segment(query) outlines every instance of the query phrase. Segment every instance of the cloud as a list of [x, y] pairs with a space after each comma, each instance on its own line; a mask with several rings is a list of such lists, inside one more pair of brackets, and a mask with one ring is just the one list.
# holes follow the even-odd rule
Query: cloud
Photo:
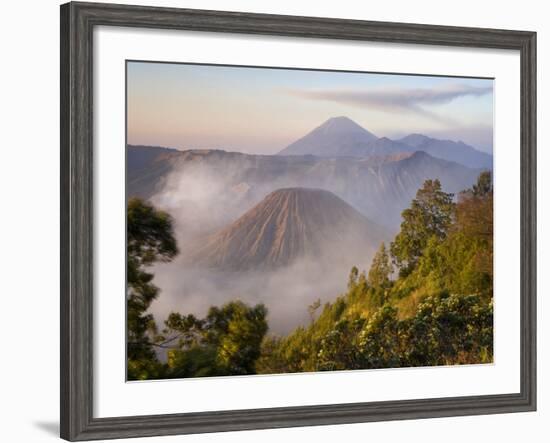
[[361, 108], [367, 107], [391, 113], [396, 112], [412, 112], [445, 123], [452, 123], [449, 119], [425, 108], [425, 106], [446, 104], [458, 98], [467, 96], [478, 97], [492, 93], [492, 86], [478, 87], [459, 84], [430, 88], [395, 88], [359, 89], [307, 90], [287, 90], [287, 94], [307, 99], [333, 102]]

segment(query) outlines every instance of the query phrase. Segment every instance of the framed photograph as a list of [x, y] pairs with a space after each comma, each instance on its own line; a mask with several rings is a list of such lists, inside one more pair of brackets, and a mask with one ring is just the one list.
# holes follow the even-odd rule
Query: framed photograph
[[61, 437], [70, 441], [530, 411], [536, 409], [536, 82], [536, 34], [532, 32], [69, 2], [61, 7]]

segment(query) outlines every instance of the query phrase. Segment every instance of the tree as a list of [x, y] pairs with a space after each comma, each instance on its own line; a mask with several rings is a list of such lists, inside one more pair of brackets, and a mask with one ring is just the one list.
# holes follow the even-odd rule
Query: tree
[[267, 331], [267, 310], [263, 304], [250, 307], [239, 301], [232, 301], [220, 307], [211, 307], [206, 317], [200, 321], [191, 315], [185, 316], [178, 313], [172, 313], [166, 322], [167, 329], [163, 332], [171, 337], [164, 340], [174, 344], [168, 354], [169, 377], [188, 377], [222, 375], [239, 375], [254, 374], [256, 362], [260, 356], [262, 342]]
[[260, 356], [256, 362], [255, 369], [256, 373], [261, 374], [277, 374], [289, 372], [289, 362], [285, 355], [284, 356], [283, 338], [276, 336], [266, 336], [262, 342]]
[[403, 366], [402, 362], [403, 350], [402, 324], [397, 317], [397, 310], [389, 305], [385, 305], [378, 310], [368, 321], [359, 335], [358, 342], [361, 367], [366, 369], [375, 368], [387, 368]]
[[386, 289], [390, 283], [390, 277], [393, 270], [391, 263], [390, 257], [384, 243], [383, 242], [374, 257], [368, 274], [367, 281], [370, 286], [377, 289]]
[[491, 171], [484, 171], [480, 173], [477, 182], [473, 187], [472, 190], [473, 195], [477, 197], [483, 197], [493, 192], [492, 180]]
[[243, 302], [232, 302], [227, 305], [221, 310], [221, 314], [224, 318], [229, 317], [227, 325], [222, 331], [218, 344], [218, 348], [217, 359], [218, 363], [228, 375], [251, 374], [255, 374], [255, 363], [260, 355], [261, 344], [268, 328], [266, 319], [267, 313], [267, 309], [262, 303], [252, 308], [247, 307]]
[[419, 306], [415, 316], [407, 322], [407, 364], [411, 366], [426, 366], [475, 363], [484, 363], [492, 361], [493, 351], [493, 307], [492, 302], [486, 303], [476, 296], [472, 295], [450, 295], [445, 292], [426, 298]]
[[445, 238], [452, 221], [453, 208], [453, 194], [442, 192], [440, 181], [436, 180], [426, 180], [422, 188], [417, 191], [416, 197], [409, 208], [402, 212], [402, 219], [401, 228], [390, 248], [394, 263], [398, 267], [401, 276], [406, 276], [414, 270], [423, 251], [431, 237], [441, 240]]
[[345, 319], [335, 323], [333, 328], [320, 340], [319, 347], [316, 357], [315, 369], [323, 371], [356, 369], [360, 368], [357, 361], [358, 355], [358, 348], [356, 340], [359, 331], [363, 324], [361, 320], [352, 321]]
[[488, 298], [492, 297], [493, 265], [493, 202], [491, 182], [489, 173], [483, 172], [472, 188], [459, 193], [452, 224], [449, 228], [445, 239], [441, 240], [434, 236], [429, 239], [414, 271], [401, 286], [403, 295], [415, 290], [418, 296], [418, 289], [423, 287], [422, 294], [433, 294], [445, 290], [452, 294], [473, 294]]
[[159, 290], [152, 282], [154, 275], [145, 270], [155, 262], [172, 260], [178, 251], [174, 236], [172, 219], [167, 213], [157, 210], [150, 204], [140, 199], [133, 198], [128, 201], [127, 212], [127, 342], [128, 379], [144, 379], [158, 376], [159, 366], [150, 337], [151, 333], [156, 331], [156, 326], [152, 315], [146, 313], [152, 302], [157, 298]]
[[459, 194], [456, 215], [456, 228], [467, 235], [489, 242], [492, 250], [493, 232], [493, 191], [490, 171], [484, 171], [479, 176], [476, 184], [469, 190], [464, 191]]
[[472, 188], [459, 194], [456, 212], [456, 222], [454, 228], [455, 235], [462, 235], [471, 245], [468, 266], [476, 277], [469, 280], [485, 281], [483, 285], [477, 285], [480, 290], [492, 294], [493, 268], [493, 192], [491, 176], [491, 172], [485, 171], [479, 175], [477, 182]]
[[353, 266], [350, 271], [350, 273], [348, 279], [348, 290], [351, 290], [356, 286], [359, 274], [359, 269], [355, 266]]
[[308, 315], [309, 313], [311, 323], [313, 323], [315, 319], [315, 315], [316, 311], [320, 308], [321, 304], [321, 302], [319, 298], [312, 303], [313, 304], [308, 305]]

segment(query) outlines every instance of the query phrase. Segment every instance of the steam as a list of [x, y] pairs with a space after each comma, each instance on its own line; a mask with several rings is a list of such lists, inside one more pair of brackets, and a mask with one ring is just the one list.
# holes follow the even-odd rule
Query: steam
[[203, 165], [198, 165], [191, 168], [181, 168], [169, 174], [161, 191], [154, 195], [151, 200], [155, 206], [166, 211], [174, 218], [177, 241], [181, 246], [201, 235], [211, 232], [232, 221], [242, 208], [247, 206], [246, 186], [237, 187], [231, 186], [228, 180], [218, 171]]
[[177, 261], [155, 267], [155, 282], [162, 290], [160, 297], [151, 307], [151, 311], [159, 324], [173, 311], [184, 313], [192, 313], [201, 317], [207, 313], [209, 307], [215, 305], [219, 306], [231, 300], [240, 300], [251, 305], [262, 303], [267, 306], [270, 332], [274, 334], [286, 334], [300, 325], [306, 325], [309, 320], [307, 307], [319, 298], [323, 302], [334, 300], [345, 288], [349, 267], [339, 266], [328, 267], [309, 260], [303, 260], [288, 267], [272, 271], [258, 271], [234, 272], [186, 268], [179, 265]]

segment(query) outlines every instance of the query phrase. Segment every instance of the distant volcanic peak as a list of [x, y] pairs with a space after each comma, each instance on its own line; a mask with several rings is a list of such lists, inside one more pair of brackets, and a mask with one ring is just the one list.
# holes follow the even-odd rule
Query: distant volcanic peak
[[298, 258], [320, 256], [331, 245], [346, 248], [362, 245], [367, 249], [374, 248], [384, 236], [383, 229], [368, 220], [347, 203], [329, 191], [309, 188], [284, 188], [272, 192], [259, 203], [234, 222], [217, 233], [210, 236], [191, 254], [190, 261], [197, 265], [232, 270], [241, 270], [263, 268], [273, 268], [288, 265]]
[[356, 155], [349, 155], [355, 150], [363, 151], [365, 146], [369, 143], [377, 140], [377, 137], [347, 117], [333, 117], [328, 120], [278, 153], [281, 155], [312, 155], [324, 157], [351, 156], [358, 156]]
[[355, 122], [349, 118], [344, 116], [339, 116], [330, 118], [317, 128], [316, 131], [323, 132], [329, 134], [337, 134], [354, 133], [358, 133], [368, 135], [375, 137], [374, 135]]

